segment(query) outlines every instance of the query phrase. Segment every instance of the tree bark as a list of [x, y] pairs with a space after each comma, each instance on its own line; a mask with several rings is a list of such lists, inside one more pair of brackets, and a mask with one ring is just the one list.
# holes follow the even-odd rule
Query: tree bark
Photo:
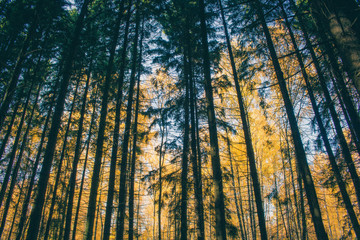
[[262, 27], [266, 38], [267, 45], [269, 49], [271, 58], [275, 71], [280, 89], [284, 102], [291, 130], [294, 145], [295, 149], [296, 158], [298, 162], [299, 171], [303, 180], [313, 222], [315, 227], [315, 231], [318, 239], [322, 239], [327, 240], [328, 238], [322, 219], [319, 205], [318, 200], [315, 189], [315, 186], [313, 181], [308, 163], [307, 164], [306, 154], [303, 146], [301, 137], [294, 111], [287, 88], [285, 80], [282, 72], [271, 36], [265, 20], [264, 14], [259, 1], [257, 0], [255, 6], [257, 12], [257, 16], [260, 21]]
[[213, 178], [214, 183], [215, 205], [216, 224], [215, 228], [216, 232], [216, 240], [226, 240], [226, 225], [225, 208], [223, 187], [221, 166], [220, 159], [218, 139], [217, 133], [216, 120], [211, 80], [210, 61], [208, 42], [204, 0], [199, 0], [198, 2], [201, 31], [202, 53], [203, 61], [204, 81], [206, 100], [206, 108], [208, 119], [209, 130], [210, 140], [210, 152], [212, 164]]
[[88, 9], [88, 6], [92, 0], [85, 0], [81, 9], [79, 17], [77, 18], [75, 27], [69, 48], [68, 54], [66, 58], [61, 81], [59, 94], [56, 103], [54, 115], [53, 117], [47, 145], [38, 184], [38, 193], [31, 213], [28, 233], [26, 239], [31, 240], [37, 239], [38, 235], [39, 229], [46, 192], [46, 190], [50, 174], [55, 149], [62, 116], [64, 108], [65, 99], [72, 71], [72, 67], [75, 53], [80, 41], [80, 36], [83, 25], [84, 19]]

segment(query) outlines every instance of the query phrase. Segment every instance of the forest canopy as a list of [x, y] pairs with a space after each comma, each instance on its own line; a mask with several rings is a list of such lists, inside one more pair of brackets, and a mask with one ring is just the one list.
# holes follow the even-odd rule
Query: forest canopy
[[356, 0], [77, 0], [0, 0], [0, 239], [32, 240], [39, 239], [105, 239], [182, 239], [245, 239], [360, 239], [360, 4]]

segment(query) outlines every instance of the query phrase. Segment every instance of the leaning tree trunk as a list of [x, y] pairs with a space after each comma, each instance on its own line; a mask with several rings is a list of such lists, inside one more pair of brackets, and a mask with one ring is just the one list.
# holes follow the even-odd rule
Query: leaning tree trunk
[[[119, 15], [113, 33], [112, 40], [110, 48], [110, 54], [106, 71], [106, 75], [105, 80], [103, 87], [103, 94], [101, 107], [99, 128], [98, 133], [96, 145], [96, 150], [93, 171], [93, 175], [91, 183], [90, 194], [87, 217], [86, 232], [86, 239], [91, 240], [93, 236], [94, 223], [95, 217], [97, 197], [97, 193], [99, 185], [99, 176], [102, 163], [101, 162], [103, 153], [103, 149], [106, 124], [106, 120], [108, 111], [109, 89], [111, 85], [112, 79], [114, 61], [119, 34], [119, 30], [122, 16]], [[108, 226], [104, 230], [104, 235], [106, 239], [110, 234], [110, 224], [108, 223], [109, 213], [110, 209], [108, 207], [106, 217]], [[112, 185], [112, 181], [109, 182], [109, 187], [113, 186]], [[109, 193], [112, 194], [112, 191]], [[115, 132], [114, 138], [116, 134]], [[110, 218], [111, 220], [111, 213]]]
[[5, 196], [6, 191], [8, 183], [10, 179], [10, 176], [18, 146], [21, 136], [22, 129], [24, 124], [26, 114], [28, 105], [30, 101], [31, 94], [34, 83], [32, 83], [29, 90], [25, 104], [23, 110], [19, 125], [18, 124], [17, 132], [15, 138], [9, 158], [7, 165], [7, 166], [1, 187], [0, 194], [0, 207], [2, 206], [2, 202]]
[[[319, 81], [325, 97], [326, 103], [329, 108], [330, 113], [332, 118], [342, 151], [344, 159], [347, 165], [354, 185], [357, 198], [359, 207], [360, 205], [360, 180], [355, 167], [348, 145], [344, 135], [342, 129], [338, 115], [335, 108], [334, 103], [327, 88], [325, 78], [322, 71], [314, 50], [311, 44], [309, 36], [308, 36], [304, 21], [300, 14], [298, 17], [299, 23], [305, 38], [306, 44], [310, 52], [316, 70], [319, 78]], [[328, 51], [329, 59], [339, 83], [343, 82], [343, 78], [342, 77], [337, 65], [333, 52], [328, 43], [325, 43], [326, 50]], [[355, 111], [352, 104], [349, 100], [349, 96], [347, 92], [346, 87], [343, 83], [342, 86], [343, 91], [344, 99], [347, 103], [349, 115], [351, 111], [351, 113], [355, 122], [358, 117]], [[318, 31], [324, 40], [326, 39], [323, 30]], [[293, 8], [297, 10], [295, 3], [291, 0], [290, 2]], [[352, 124], [355, 126], [356, 124]]]
[[27, 127], [23, 136], [23, 139], [21, 144], [20, 149], [16, 163], [15, 163], [11, 178], [11, 182], [9, 188], [5, 205], [4, 210], [2, 214], [2, 219], [0, 229], [0, 240], [4, 229], [6, 221], [8, 210], [9, 210], [12, 199], [13, 191], [14, 191], [17, 180], [18, 173], [22, 162], [22, 157], [25, 150], [25, 148], [27, 144], [28, 135], [31, 127], [32, 121], [34, 115], [40, 92], [42, 84], [39, 84], [35, 99], [33, 105], [27, 124]]
[[52, 221], [52, 217], [54, 210], [56, 202], [56, 196], [60, 179], [60, 176], [63, 170], [62, 168], [63, 162], [65, 158], [65, 154], [67, 149], [68, 138], [72, 119], [72, 115], [74, 111], [75, 104], [76, 104], [78, 88], [80, 80], [80, 75], [77, 81], [76, 86], [73, 98], [73, 100], [69, 114], [68, 121], [67, 121], [65, 133], [60, 156], [57, 168], [57, 171], [52, 195], [50, 208], [45, 230], [44, 239], [45, 240], [47, 240], [49, 236]]
[[[26, 220], [28, 209], [30, 202], [32, 191], [35, 183], [35, 179], [37, 174], [37, 169], [40, 162], [41, 155], [43, 146], [44, 144], [48, 126], [55, 101], [55, 95], [53, 95], [51, 99], [49, 109], [47, 113], [41, 136], [39, 146], [38, 146], [34, 164], [32, 168], [32, 173], [24, 202], [22, 206], [22, 209], [20, 219], [18, 224], [16, 240], [20, 240], [21, 239]], [[59, 82], [58, 80], [55, 85], [55, 89], [56, 89]]]
[[39, 14], [42, 14], [43, 8], [46, 1], [42, 0], [38, 0], [35, 7], [34, 12], [30, 26], [17, 58], [14, 69], [11, 75], [11, 77], [6, 89], [0, 109], [0, 133], [8, 110], [13, 98], [18, 83], [22, 68], [22, 65], [25, 60], [27, 56], [27, 51], [35, 33], [36, 29], [38, 26], [39, 18]]
[[253, 183], [254, 192], [256, 205], [261, 237], [261, 239], [266, 240], [267, 238], [267, 234], [265, 216], [262, 201], [261, 190], [260, 183], [256, 166], [255, 154], [254, 151], [251, 137], [250, 128], [247, 118], [247, 113], [246, 111], [237, 73], [235, 62], [233, 54], [229, 35], [222, 5], [221, 0], [218, 0], [221, 12], [222, 20], [225, 33], [226, 41], [229, 55], [232, 69], [232, 73], [234, 80], [238, 101], [240, 112], [243, 129], [248, 158], [250, 169], [250, 173]]
[[322, 239], [327, 240], [328, 236], [325, 230], [321, 215], [320, 208], [317, 197], [315, 187], [307, 160], [306, 155], [297, 122], [294, 111], [287, 88], [286, 84], [275, 49], [274, 45], [272, 41], [270, 33], [266, 23], [264, 15], [263, 10], [259, 1], [256, 1], [255, 7], [257, 12], [257, 16], [263, 29], [266, 39], [267, 45], [269, 49], [271, 58], [275, 71], [280, 89], [284, 102], [291, 130], [294, 145], [295, 149], [296, 158], [298, 162], [299, 171], [301, 175], [304, 185], [313, 222], [315, 227], [315, 231], [318, 239]]
[[66, 94], [72, 72], [73, 64], [75, 53], [80, 41], [80, 34], [83, 27], [84, 19], [88, 10], [88, 6], [92, 0], [85, 0], [81, 9], [80, 15], [77, 20], [67, 55], [65, 59], [65, 63], [63, 71], [61, 84], [59, 94], [56, 103], [54, 115], [53, 117], [47, 145], [38, 184], [38, 192], [31, 214], [27, 237], [26, 240], [32, 240], [37, 239], [39, 231], [39, 227], [41, 219], [48, 182], [54, 154], [62, 116], [64, 108]]
[[90, 77], [92, 69], [92, 60], [90, 60], [90, 65], [87, 74], [87, 78], [82, 100], [82, 104], [80, 112], [80, 118], [78, 122], [78, 128], [74, 153], [74, 158], [72, 166], [72, 169], [69, 182], [69, 192], [66, 216], [65, 230], [64, 235], [64, 240], [68, 240], [70, 237], [71, 226], [72, 214], [73, 203], [74, 199], [76, 179], [77, 172], [79, 159], [81, 154], [82, 140], [83, 126], [85, 115], [87, 100], [87, 96], [89, 88], [90, 82]]
[[308, 75], [306, 71], [305, 66], [293, 33], [291, 26], [284, 8], [282, 3], [280, 2], [282, 13], [284, 17], [286, 26], [287, 26], [296, 55], [298, 61], [301, 69], [302, 75], [304, 79], [308, 93], [315, 116], [320, 132], [323, 141], [326, 149], [331, 167], [334, 174], [346, 207], [349, 216], [353, 226], [356, 235], [360, 240], [360, 226], [358, 221], [350, 199], [346, 189], [346, 186], [342, 178], [340, 170], [336, 162], [335, 156], [331, 148], [330, 142], [327, 135], [326, 130], [321, 118], [320, 114], [311, 85]]
[[345, 68], [353, 82], [359, 95], [360, 93], [360, 34], [359, 30], [360, 22], [358, 13], [360, 9], [357, 3], [353, 0], [311, 0], [311, 10], [323, 20], [328, 31], [334, 39]]

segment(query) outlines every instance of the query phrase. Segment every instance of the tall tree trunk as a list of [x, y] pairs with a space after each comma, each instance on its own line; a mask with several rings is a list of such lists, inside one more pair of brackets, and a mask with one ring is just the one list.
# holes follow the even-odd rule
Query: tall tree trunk
[[[104, 84], [102, 88], [103, 94], [101, 107], [99, 128], [97, 137], [95, 158], [93, 171], [93, 175], [91, 183], [90, 196], [89, 200], [87, 217], [86, 234], [86, 239], [91, 240], [93, 236], [95, 214], [96, 210], [97, 193], [99, 184], [99, 176], [102, 163], [101, 162], [103, 151], [104, 139], [106, 124], [106, 120], [108, 111], [109, 91], [111, 84], [113, 76], [113, 68], [116, 49], [117, 44], [119, 36], [119, 31], [121, 19], [120, 12], [113, 33], [112, 40], [110, 48], [110, 54], [109, 59], [107, 64], [106, 75]], [[107, 226], [104, 231], [104, 235], [107, 239], [110, 234], [110, 224], [107, 222]], [[107, 221], [109, 221], [109, 216], [111, 221], [111, 214], [108, 212], [113, 209], [111, 209], [112, 204], [110, 204], [107, 213]], [[112, 182], [110, 180], [109, 184], [110, 188], [112, 186]], [[114, 133], [114, 137], [116, 137], [116, 133]], [[108, 193], [112, 194], [112, 191], [108, 192]]]
[[83, 27], [84, 19], [88, 9], [88, 6], [92, 0], [85, 0], [81, 9], [80, 14], [76, 21], [75, 27], [67, 55], [65, 59], [65, 64], [64, 66], [59, 94], [56, 103], [54, 115], [53, 117], [47, 145], [38, 184], [38, 193], [31, 213], [28, 233], [26, 240], [32, 240], [37, 239], [39, 230], [39, 224], [40, 224], [47, 186], [50, 174], [55, 149], [64, 107], [67, 90], [72, 72], [72, 67], [75, 53], [80, 41], [80, 34]]
[[[32, 168], [32, 173], [24, 202], [22, 207], [21, 216], [18, 224], [16, 240], [20, 240], [23, 235], [23, 229], [25, 225], [28, 209], [29, 203], [30, 205], [31, 194], [35, 183], [35, 179], [37, 174], [37, 169], [40, 162], [41, 155], [47, 132], [47, 130], [51, 115], [55, 101], [55, 95], [53, 95], [51, 100], [50, 103], [49, 109], [47, 113], [41, 136], [39, 146], [38, 146], [34, 164]], [[59, 82], [58, 80], [55, 85], [55, 89], [57, 89], [57, 86]]]
[[263, 240], [267, 239], [267, 234], [265, 216], [262, 202], [261, 189], [260, 183], [256, 166], [255, 154], [254, 151], [251, 137], [250, 128], [247, 118], [247, 112], [246, 112], [242, 94], [237, 73], [233, 54], [229, 35], [225, 18], [221, 0], [217, 0], [220, 7], [222, 19], [228, 51], [230, 59], [232, 69], [232, 73], [234, 80], [237, 96], [240, 112], [243, 129], [244, 134], [247, 153], [250, 169], [250, 173], [253, 183], [255, 199], [260, 230], [261, 238]]
[[[104, 230], [104, 240], [108, 240], [110, 236], [111, 228], [111, 219], [113, 211], [114, 185], [115, 187], [115, 176], [117, 164], [118, 149], [120, 125], [120, 117], [122, 101], [124, 76], [126, 65], [126, 60], [128, 40], [130, 21], [131, 14], [132, 0], [129, 0], [127, 9], [126, 18], [126, 22], [123, 42], [121, 56], [121, 60], [120, 71], [118, 80], [117, 84], [116, 104], [115, 115], [115, 125], [114, 129], [113, 138], [112, 152], [110, 166], [110, 173], [108, 187], [107, 203], [106, 208]], [[119, 16], [117, 28], [117, 32], [119, 32], [120, 24], [120, 16]]]
[[194, 91], [195, 86], [195, 82], [193, 78], [192, 69], [192, 57], [191, 40], [190, 35], [188, 30], [187, 33], [187, 40], [188, 40], [187, 44], [188, 64], [189, 84], [190, 104], [191, 138], [191, 152], [190, 159], [192, 164], [193, 174], [195, 181], [194, 189], [195, 193], [196, 209], [198, 221], [197, 228], [197, 240], [205, 240], [204, 212], [203, 201], [202, 187], [201, 176], [201, 171], [199, 171], [200, 163], [199, 165], [200, 154], [197, 154], [201, 151], [198, 148], [196, 134], [197, 129], [195, 107], [196, 102], [195, 89]]
[[233, 165], [233, 160], [232, 156], [230, 140], [229, 138], [227, 128], [226, 130], [226, 140], [228, 153], [229, 157], [231, 174], [232, 188], [235, 202], [236, 212], [238, 220], [242, 239], [244, 240], [246, 239], [243, 226], [241, 219], [241, 216], [239, 207], [238, 198], [236, 190], [235, 179], [235, 175]]
[[[316, 56], [311, 44], [310, 39], [305, 28], [305, 24], [301, 16], [298, 17], [300, 26], [303, 32], [305, 38], [306, 44], [310, 52], [316, 70], [318, 75], [320, 84], [322, 88], [325, 98], [328, 107], [332, 118], [342, 151], [344, 159], [347, 165], [354, 185], [357, 198], [358, 202], [358, 206], [360, 206], [360, 180], [355, 167], [347, 142], [343, 133], [339, 118], [335, 108], [334, 103], [327, 88], [325, 79], [319, 63]], [[328, 42], [324, 44], [328, 53], [330, 62], [333, 68], [338, 81], [339, 82], [343, 82], [343, 80], [340, 71], [337, 67], [337, 63], [333, 54], [333, 50], [328, 46]], [[345, 85], [343, 87], [343, 95], [348, 96]], [[324, 41], [326, 39], [322, 30], [319, 31]], [[296, 9], [295, 3], [291, 0], [292, 8]], [[329, 159], [332, 163], [331, 157], [331, 153], [327, 155], [329, 155]], [[348, 102], [348, 106], [353, 104]], [[331, 149], [329, 144], [327, 148]], [[348, 97], [345, 97], [344, 100], [348, 99]], [[324, 129], [324, 133], [326, 136], [326, 132]], [[337, 176], [341, 178], [341, 174]], [[327, 145], [324, 141], [325, 147]], [[337, 171], [334, 168], [333, 171]], [[332, 167], [334, 165], [331, 163]]]
[[215, 202], [216, 228], [215, 226], [217, 240], [226, 240], [226, 225], [225, 208], [222, 175], [220, 160], [219, 147], [217, 133], [216, 120], [211, 80], [210, 61], [208, 42], [204, 0], [198, 0], [199, 9], [199, 13], [201, 29], [201, 34], [202, 50], [203, 60], [204, 82], [206, 98], [206, 108], [208, 120], [210, 140], [210, 146], [211, 150], [210, 152], [212, 164], [214, 186]]
[[18, 111], [21, 101], [21, 99], [19, 99], [15, 104], [13, 107], [13, 111], [11, 119], [9, 124], [8, 125], [6, 133], [3, 139], [2, 140], [0, 150], [0, 159], [2, 159], [3, 154], [5, 151], [6, 146], [10, 136], [11, 136], [12, 128], [15, 120], [18, 113]]
[[281, 10], [284, 17], [286, 26], [287, 26], [292, 43], [295, 50], [297, 59], [299, 63], [301, 70], [306, 86], [311, 103], [320, 132], [323, 141], [326, 149], [331, 167], [334, 174], [342, 196], [343, 200], [357, 237], [360, 239], [360, 226], [358, 221], [350, 199], [346, 189], [346, 186], [343, 180], [333, 152], [331, 147], [330, 142], [327, 136], [326, 130], [321, 118], [320, 114], [311, 85], [308, 75], [306, 71], [305, 66], [293, 33], [291, 26], [284, 8], [282, 2], [280, 1]]
[[90, 144], [92, 136], [92, 129], [95, 123], [96, 100], [97, 98], [98, 92], [98, 88], [97, 87], [93, 98], [93, 107], [89, 129], [87, 136], [88, 136], [87, 140], [85, 156], [83, 169], [81, 181], [79, 189], [79, 194], [78, 199], [75, 216], [74, 221], [74, 225], [72, 235], [72, 240], [75, 240], [76, 238], [77, 225], [79, 214], [81, 204], [82, 194], [84, 187], [85, 178], [87, 166], [87, 163], [89, 155]]
[[14, 167], [11, 178], [11, 181], [7, 197], [3, 213], [2, 214], [2, 220], [0, 228], [0, 240], [4, 229], [8, 212], [12, 198], [13, 192], [15, 188], [15, 184], [17, 183], [17, 178], [18, 174], [22, 161], [23, 154], [25, 150], [25, 148], [27, 144], [28, 136], [31, 126], [37, 103], [39, 98], [39, 94], [41, 89], [42, 84], [39, 84], [35, 99], [33, 105], [27, 124], [27, 127], [23, 136], [22, 145], [21, 143], [20, 149], [17, 160]]
[[188, 64], [187, 57], [184, 53], [183, 59], [184, 57], [184, 69], [185, 67], [184, 76], [184, 80], [186, 88], [185, 87], [184, 111], [184, 125], [183, 148], [182, 156], [181, 171], [181, 240], [185, 240], [188, 239], [188, 226], [187, 221], [188, 221], [187, 217], [188, 197], [188, 187], [187, 189], [188, 181], [188, 163], [189, 141], [189, 81]]
[[51, 204], [48, 217], [44, 236], [44, 240], [48, 239], [52, 222], [52, 217], [57, 197], [56, 197], [61, 174], [64, 170], [62, 168], [63, 162], [65, 158], [65, 154], [67, 149], [68, 137], [69, 135], [72, 118], [72, 116], [76, 102], [77, 94], [80, 80], [80, 76], [77, 80], [75, 91], [74, 93], [73, 100], [70, 110], [65, 132], [64, 137], [63, 143], [59, 160], [57, 168], [57, 171], [55, 179], [54, 187], [51, 200]]
[[78, 167], [78, 163], [81, 155], [82, 139], [83, 130], [83, 126], [85, 115], [87, 102], [87, 98], [90, 82], [92, 67], [92, 60], [91, 58], [89, 68], [87, 74], [87, 78], [85, 87], [82, 100], [82, 104], [80, 112], [80, 118], [78, 122], [78, 128], [74, 153], [74, 161], [73, 159], [72, 169], [69, 182], [69, 198], [67, 206], [66, 219], [65, 227], [64, 240], [69, 240], [70, 238], [71, 225], [73, 204], [75, 191], [76, 178]]
[[130, 134], [130, 130], [132, 114], [132, 107], [134, 87], [135, 83], [136, 69], [138, 58], [138, 45], [140, 18], [140, 1], [138, 0], [136, 2], [136, 20], [135, 33], [132, 52], [132, 63], [131, 70], [130, 83], [128, 95], [128, 100], [127, 104], [125, 125], [123, 142], [122, 143], [121, 168], [120, 178], [119, 197], [119, 203], [118, 214], [117, 225], [116, 240], [123, 240], [124, 228], [125, 217], [126, 197], [126, 172], [128, 156], [128, 149]]
[[285, 107], [290, 125], [296, 157], [297, 161], [298, 161], [299, 171], [303, 180], [313, 222], [315, 227], [315, 231], [318, 239], [322, 239], [327, 240], [328, 238], [322, 219], [319, 205], [318, 200], [316, 193], [309, 166], [306, 158], [306, 154], [303, 146], [301, 137], [294, 111], [287, 88], [285, 80], [277, 56], [274, 45], [272, 41], [270, 33], [265, 20], [264, 14], [259, 1], [257, 0], [255, 6], [257, 12], [257, 16], [262, 26], [266, 39], [267, 45], [269, 49], [271, 58], [275, 71], [282, 96], [284, 101]]
[[137, 91], [136, 96], [135, 115], [132, 132], [133, 140], [132, 157], [131, 161], [130, 176], [129, 200], [129, 227], [128, 240], [133, 240], [134, 230], [133, 228], [134, 224], [134, 203], [135, 181], [136, 162], [137, 140], [138, 134], [137, 130], [139, 109], [140, 87], [141, 68], [142, 52], [142, 51], [143, 29], [142, 32], [140, 42], [139, 64], [138, 68]]
[[9, 180], [10, 180], [10, 176], [18, 146], [21, 136], [22, 129], [24, 124], [26, 114], [28, 105], [29, 104], [34, 83], [32, 83], [28, 93], [27, 96], [26, 102], [25, 102], [20, 122], [18, 126], [17, 131], [15, 138], [9, 158], [4, 178], [1, 186], [0, 195], [0, 207], [2, 206], [2, 202], [5, 196], [5, 194]]

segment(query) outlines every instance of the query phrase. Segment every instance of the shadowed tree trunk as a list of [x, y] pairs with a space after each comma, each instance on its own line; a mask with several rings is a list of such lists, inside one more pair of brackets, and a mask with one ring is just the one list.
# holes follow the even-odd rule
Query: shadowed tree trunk
[[23, 110], [20, 122], [18, 126], [17, 131], [13, 145], [10, 153], [8, 162], [4, 178], [1, 186], [0, 195], [0, 207], [2, 206], [2, 202], [5, 196], [6, 191], [8, 183], [10, 179], [10, 176], [13, 165], [14, 162], [17, 149], [21, 136], [22, 129], [24, 124], [26, 114], [28, 105], [30, 101], [31, 93], [33, 88], [34, 82], [33, 82], [30, 87], [25, 104]]
[[253, 183], [254, 192], [256, 205], [261, 237], [262, 240], [267, 240], [267, 234], [265, 217], [262, 200], [261, 192], [260, 183], [256, 166], [255, 154], [254, 151], [251, 137], [250, 128], [247, 118], [247, 114], [245, 108], [242, 94], [237, 73], [233, 54], [229, 35], [222, 5], [221, 0], [217, 0], [220, 7], [223, 25], [225, 34], [226, 42], [231, 64], [232, 69], [232, 73], [234, 80], [237, 96], [240, 112], [243, 129], [245, 140], [247, 155], [249, 163], [250, 169], [250, 173]]
[[71, 226], [72, 214], [73, 203], [75, 190], [76, 178], [78, 166], [79, 158], [80, 160], [82, 141], [83, 126], [85, 115], [87, 102], [87, 98], [90, 82], [92, 67], [92, 60], [90, 60], [90, 65], [87, 74], [87, 78], [82, 100], [82, 104], [80, 112], [80, 118], [78, 122], [78, 128], [74, 153], [74, 158], [72, 166], [72, 169], [69, 182], [69, 198], [67, 206], [66, 219], [64, 236], [64, 240], [68, 240], [70, 237]]
[[38, 193], [31, 213], [28, 231], [26, 239], [31, 240], [37, 239], [38, 235], [39, 229], [46, 192], [46, 190], [50, 174], [55, 149], [62, 116], [64, 108], [65, 99], [69, 82], [72, 72], [72, 67], [75, 53], [80, 41], [80, 34], [82, 29], [85, 16], [88, 10], [88, 6], [92, 0], [85, 0], [82, 6], [80, 14], [76, 21], [75, 27], [68, 51], [66, 55], [64, 68], [63, 71], [59, 94], [56, 102], [54, 115], [53, 117], [47, 145], [38, 184]]
[[[132, 0], [129, 0], [128, 4], [126, 16], [126, 22], [123, 42], [121, 56], [120, 72], [119, 74], [117, 90], [116, 98], [115, 121], [115, 125], [114, 129], [113, 138], [112, 152], [110, 166], [110, 173], [108, 187], [108, 192], [106, 209], [104, 229], [104, 240], [108, 240], [110, 236], [111, 224], [111, 219], [113, 211], [114, 186], [115, 184], [115, 175], [117, 164], [118, 148], [120, 125], [120, 113], [122, 102], [124, 75], [126, 66], [126, 60], [128, 40], [130, 21], [131, 14]], [[120, 21], [121, 19], [119, 14], [118, 24], [116, 27], [118, 33], [120, 28]], [[123, 15], [122, 11], [118, 13]], [[121, 3], [124, 4], [124, 1]]]
[[343, 200], [357, 237], [360, 238], [360, 226], [355, 213], [348, 194], [346, 188], [346, 186], [343, 180], [338, 166], [336, 162], [335, 156], [331, 148], [330, 142], [327, 136], [326, 130], [319, 112], [312, 87], [307, 73], [305, 67], [302, 57], [295, 39], [295, 37], [283, 5], [280, 0], [281, 11], [284, 17], [286, 26], [287, 26], [296, 55], [298, 61], [301, 69], [302, 75], [304, 79], [308, 93], [315, 116], [320, 132], [323, 141], [326, 149], [331, 167], [334, 174], [342, 196]]
[[125, 217], [126, 197], [126, 174], [128, 155], [129, 140], [130, 136], [130, 132], [132, 113], [132, 108], [133, 96], [136, 74], [136, 69], [138, 57], [138, 48], [140, 17], [140, 1], [138, 0], [136, 2], [136, 20], [135, 33], [132, 52], [132, 63], [131, 70], [130, 83], [128, 95], [128, 100], [127, 104], [125, 125], [123, 142], [122, 143], [121, 168], [120, 178], [119, 197], [119, 205], [117, 223], [116, 240], [123, 240], [124, 228]]
[[322, 219], [319, 205], [314, 183], [311, 174], [309, 166], [307, 162], [306, 154], [304, 148], [294, 111], [286, 85], [286, 84], [275, 49], [274, 45], [272, 41], [270, 33], [266, 23], [264, 15], [263, 10], [259, 1], [257, 0], [254, 5], [259, 20], [264, 32], [271, 59], [273, 64], [280, 89], [283, 98], [286, 111], [291, 130], [296, 157], [298, 163], [299, 171], [301, 175], [304, 185], [313, 222], [315, 227], [315, 231], [318, 239], [322, 239], [327, 240], [328, 238]]
[[210, 152], [212, 164], [214, 186], [215, 204], [216, 225], [215, 227], [217, 240], [226, 240], [226, 225], [225, 210], [224, 197], [222, 177], [222, 173], [220, 161], [219, 147], [217, 133], [216, 120], [211, 80], [210, 61], [208, 42], [204, 0], [198, 0], [199, 13], [201, 30], [202, 54], [203, 60], [204, 82], [205, 91], [206, 99], [206, 108], [208, 120], [210, 140]]

